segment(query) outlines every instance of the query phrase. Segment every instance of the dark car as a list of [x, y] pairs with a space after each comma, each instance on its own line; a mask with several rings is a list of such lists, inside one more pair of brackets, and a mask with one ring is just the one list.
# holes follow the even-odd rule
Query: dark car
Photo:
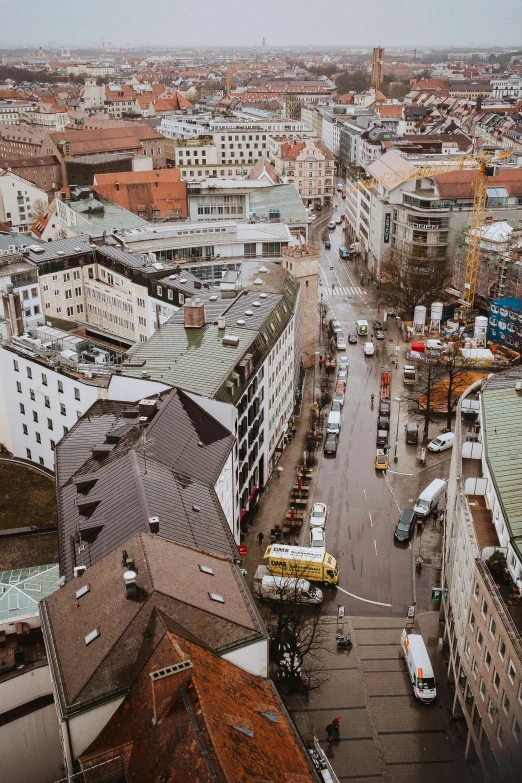
[[389, 418], [390, 416], [391, 407], [391, 403], [388, 401], [380, 401], [379, 406], [379, 416], [384, 416]]
[[394, 533], [394, 537], [397, 541], [402, 542], [407, 541], [410, 537], [414, 528], [416, 516], [412, 509], [404, 509], [401, 513], [400, 518]]
[[389, 430], [390, 426], [390, 421], [389, 417], [385, 416], [379, 416], [378, 419], [378, 430]]
[[325, 249], [331, 249], [331, 243], [330, 241], [326, 241], [324, 245], [325, 247]]
[[357, 337], [356, 333], [350, 332], [348, 335], [348, 343], [351, 344], [357, 344]]
[[381, 330], [383, 329], [383, 326], [381, 322], [379, 321], [374, 321], [373, 326], [374, 331]]
[[379, 429], [377, 432], [376, 445], [379, 447], [388, 445], [388, 440], [389, 434], [387, 430], [383, 430]]
[[405, 428], [406, 432], [406, 444], [418, 444], [418, 424], [412, 421], [408, 421]]
[[338, 440], [338, 436], [334, 433], [329, 433], [326, 437], [324, 445], [324, 455], [331, 455], [335, 456], [337, 451]]

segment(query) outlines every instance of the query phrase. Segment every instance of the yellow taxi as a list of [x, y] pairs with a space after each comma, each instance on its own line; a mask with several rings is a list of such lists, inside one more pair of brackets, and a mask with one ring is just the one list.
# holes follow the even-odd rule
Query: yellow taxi
[[378, 449], [376, 453], [375, 460], [375, 470], [386, 470], [388, 467], [388, 456], [386, 450]]

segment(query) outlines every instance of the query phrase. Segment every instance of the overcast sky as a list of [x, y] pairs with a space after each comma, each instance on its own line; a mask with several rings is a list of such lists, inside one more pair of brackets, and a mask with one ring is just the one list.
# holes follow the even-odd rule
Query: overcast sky
[[522, 0], [414, 0], [262, 0], [256, 3], [245, 0], [107, 0], [103, 1], [71, 0], [65, 2], [34, 0], [0, 0], [0, 45], [39, 45], [44, 47], [52, 43], [77, 46], [105, 39], [117, 46], [155, 44], [163, 46], [198, 45], [260, 45], [264, 35], [268, 46], [293, 45], [345, 46], [380, 45], [522, 46]]

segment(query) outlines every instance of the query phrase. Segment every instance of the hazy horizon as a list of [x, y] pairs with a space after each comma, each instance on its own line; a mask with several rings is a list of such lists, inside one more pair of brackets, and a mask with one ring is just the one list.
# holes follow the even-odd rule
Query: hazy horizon
[[[327, 0], [319, 4], [310, 0], [266, 0], [262, 7], [249, 9], [241, 0], [224, 0], [219, 4], [202, 0], [197, 5], [163, 0], [152, 0], [144, 6], [136, 0], [112, 0], [105, 5], [101, 14], [74, 0], [63, 6], [42, 6], [41, 0], [23, 0], [16, 4], [3, 1], [0, 47], [100, 46], [103, 39], [112, 47], [260, 47], [264, 36], [268, 47], [327, 47], [366, 48], [371, 46], [455, 48], [522, 47], [513, 37], [522, 32], [522, 3], [514, 0], [501, 0], [494, 10], [501, 24], [495, 26], [494, 40], [489, 39], [493, 22], [490, 3], [485, 0], [440, 0], [436, 5], [426, 0], [379, 0], [363, 5], [352, 0]], [[346, 29], [345, 41], [339, 41], [339, 29]]]

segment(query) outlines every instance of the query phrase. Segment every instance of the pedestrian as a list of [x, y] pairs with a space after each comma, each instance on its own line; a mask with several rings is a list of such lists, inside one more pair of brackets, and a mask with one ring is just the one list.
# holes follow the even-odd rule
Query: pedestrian
[[264, 539], [264, 534], [261, 532], [259, 532], [257, 537], [259, 542], [259, 546], [261, 547]]
[[295, 426], [293, 426], [292, 431], [293, 438], [295, 439], [297, 432], [297, 430]]
[[278, 481], [280, 478], [280, 471], [276, 469], [276, 473]]

